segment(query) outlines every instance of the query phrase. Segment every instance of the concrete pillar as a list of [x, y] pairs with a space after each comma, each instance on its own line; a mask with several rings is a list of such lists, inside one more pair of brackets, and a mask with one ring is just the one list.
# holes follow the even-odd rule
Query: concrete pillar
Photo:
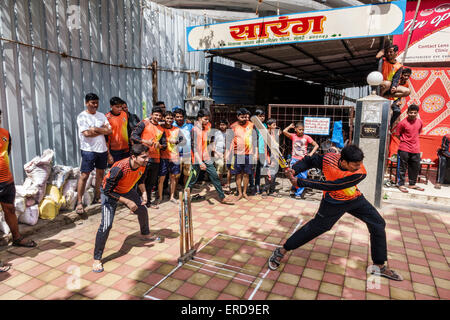
[[372, 93], [372, 94], [358, 100], [356, 106], [355, 120], [354, 143], [363, 150], [365, 157], [363, 162], [367, 172], [367, 177], [357, 186], [368, 201], [378, 208], [381, 206], [382, 189], [384, 177], [385, 163], [388, 139], [390, 101]]

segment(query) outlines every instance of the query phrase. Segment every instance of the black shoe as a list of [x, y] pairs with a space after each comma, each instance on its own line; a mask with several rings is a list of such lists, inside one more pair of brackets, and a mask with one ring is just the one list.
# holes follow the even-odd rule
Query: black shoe
[[282, 254], [279, 247], [273, 251], [273, 252], [268, 261], [268, 268], [274, 271], [279, 267], [284, 256], [284, 254]]

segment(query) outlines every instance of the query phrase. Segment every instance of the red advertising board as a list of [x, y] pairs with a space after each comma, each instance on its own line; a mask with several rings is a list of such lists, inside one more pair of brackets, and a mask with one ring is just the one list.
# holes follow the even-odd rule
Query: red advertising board
[[[420, 137], [421, 152], [423, 152], [422, 159], [431, 159], [436, 162], [437, 158], [436, 151], [439, 147], [443, 136], [450, 133], [450, 68], [412, 68], [412, 73], [409, 86], [411, 90], [410, 96], [406, 98], [402, 98], [402, 109], [401, 120], [407, 116], [407, 109], [409, 105], [414, 104], [420, 106], [419, 115], [423, 122], [423, 131]], [[398, 144], [398, 140], [392, 138], [390, 148], [390, 155], [397, 153]]]
[[407, 1], [404, 29], [403, 35], [394, 35], [393, 41], [399, 48], [399, 55], [398, 60], [402, 62], [404, 50], [410, 33], [412, 31], [411, 39], [408, 48], [405, 64], [417, 62], [450, 62], [450, 43], [449, 39], [450, 25], [450, 0], [422, 0], [419, 9], [414, 26], [413, 21], [418, 1]]

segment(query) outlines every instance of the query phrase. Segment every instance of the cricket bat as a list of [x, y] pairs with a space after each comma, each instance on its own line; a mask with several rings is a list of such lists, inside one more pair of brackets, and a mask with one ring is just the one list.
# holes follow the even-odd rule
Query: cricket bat
[[280, 165], [282, 169], [288, 168], [288, 164], [281, 153], [279, 149], [279, 145], [276, 141], [269, 133], [267, 129], [260, 120], [257, 116], [252, 116], [250, 120], [258, 130], [262, 137], [264, 141], [267, 145], [271, 152], [271, 154], [277, 158]]

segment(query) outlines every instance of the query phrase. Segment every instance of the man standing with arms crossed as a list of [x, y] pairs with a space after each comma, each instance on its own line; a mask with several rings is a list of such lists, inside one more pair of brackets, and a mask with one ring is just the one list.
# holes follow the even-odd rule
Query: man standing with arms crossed
[[104, 175], [104, 171], [107, 166], [107, 162], [108, 148], [106, 143], [105, 136], [112, 134], [112, 129], [106, 117], [103, 113], [97, 111], [99, 103], [99, 99], [97, 95], [93, 93], [88, 93], [85, 98], [86, 110], [80, 113], [77, 118], [77, 122], [78, 126], [80, 143], [81, 155], [82, 160], [80, 169], [81, 175], [78, 181], [77, 192], [77, 202], [76, 211], [79, 215], [84, 213], [84, 208], [82, 202], [87, 180], [92, 170], [96, 167], [96, 176], [94, 196], [94, 203], [100, 198], [100, 185]]
[[[348, 145], [342, 149], [341, 154], [329, 153], [322, 155], [307, 156], [294, 164], [293, 169], [286, 169], [286, 174], [294, 187], [308, 187], [324, 191], [324, 195], [321, 201], [319, 209], [314, 218], [298, 230], [280, 247], [276, 248], [269, 259], [269, 268], [274, 271], [280, 266], [281, 261], [288, 251], [294, 250], [319, 236], [332, 228], [335, 223], [347, 212], [364, 222], [367, 226], [370, 234], [371, 254], [374, 265], [372, 269], [372, 274], [399, 281], [404, 279], [396, 272], [388, 268], [385, 264], [387, 260], [387, 248], [385, 228], [386, 223], [376, 209], [369, 203], [358, 189], [357, 184], [363, 180], [367, 174], [363, 164], [364, 155], [361, 149], [355, 145]], [[312, 168], [321, 169], [325, 177], [326, 181], [309, 180], [295, 177], [297, 174]]]
[[148, 169], [148, 174], [145, 183], [148, 199], [146, 206], [157, 209], [160, 207], [155, 203], [151, 203], [151, 193], [154, 186], [157, 186], [157, 182], [160, 164], [160, 149], [166, 147], [166, 139], [164, 133], [164, 129], [158, 124], [162, 121], [163, 112], [161, 108], [155, 106], [152, 110], [151, 117], [143, 120], [137, 125], [133, 132], [131, 137], [134, 143], [145, 144], [149, 149], [149, 159], [147, 163]]

